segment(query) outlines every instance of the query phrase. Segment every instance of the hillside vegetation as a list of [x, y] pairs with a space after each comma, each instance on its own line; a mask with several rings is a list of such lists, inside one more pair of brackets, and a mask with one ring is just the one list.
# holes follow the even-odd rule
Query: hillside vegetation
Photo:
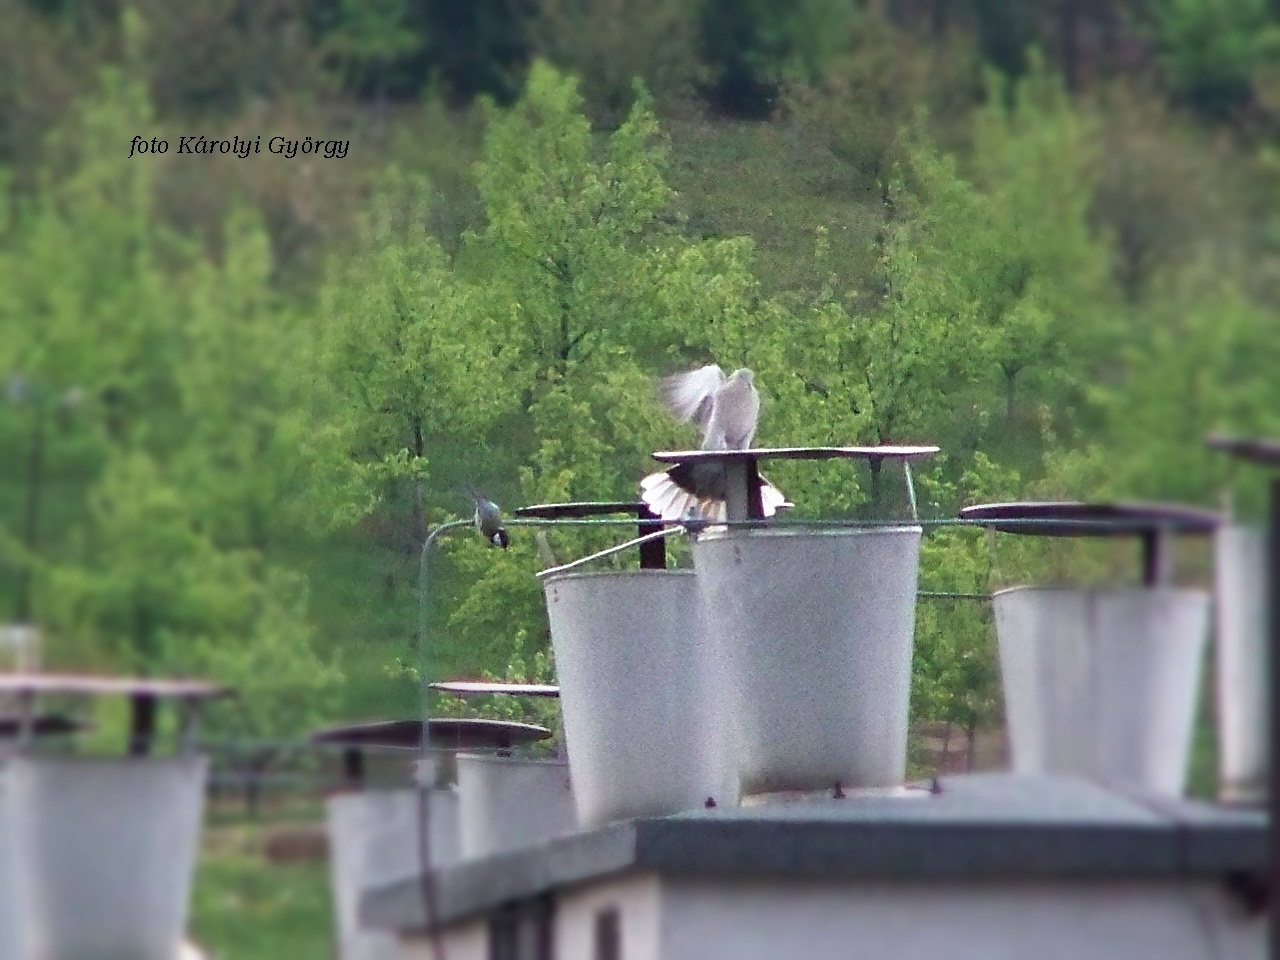
[[[0, 14], [0, 488], [0, 620], [37, 622], [53, 666], [210, 675], [245, 692], [213, 720], [219, 736], [294, 737], [323, 720], [416, 712], [422, 674], [549, 675], [535, 538], [519, 529], [504, 553], [471, 536], [444, 540], [432, 566], [427, 645], [419, 634], [418, 553], [431, 526], [467, 514], [471, 482], [504, 505], [633, 496], [651, 451], [693, 441], [656, 403], [654, 377], [709, 360], [753, 369], [765, 396], [761, 444], [937, 442], [945, 451], [916, 477], [925, 514], [950, 517], [962, 504], [995, 498], [1142, 497], [1215, 504], [1228, 487], [1241, 514], [1258, 514], [1260, 485], [1202, 447], [1209, 430], [1280, 435], [1280, 227], [1278, 15], [1265, 0], [791, 0], [474, 0], [267, 0], [5, 0]], [[913, 709], [919, 718], [983, 725], [998, 709], [989, 615], [982, 603], [924, 603], [920, 607]], [[927, 538], [921, 589], [973, 593], [1029, 578], [1136, 578], [1131, 547], [1013, 542], [952, 529]], [[901, 480], [839, 465], [787, 464], [769, 474], [807, 517], [895, 516], [905, 508]], [[262, 139], [262, 153], [178, 154], [180, 137]], [[550, 536], [561, 560], [620, 538], [595, 529]], [[269, 138], [349, 143], [345, 157], [268, 152]], [[129, 156], [133, 137], [167, 139], [168, 153]], [[1207, 557], [1189, 549], [1180, 576], [1203, 580]]]

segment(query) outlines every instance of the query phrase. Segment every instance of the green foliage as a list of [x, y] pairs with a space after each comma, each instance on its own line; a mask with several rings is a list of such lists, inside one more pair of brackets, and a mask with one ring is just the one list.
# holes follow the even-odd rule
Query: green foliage
[[[10, 564], [35, 576], [16, 579], [18, 612], [29, 597], [33, 616], [45, 629], [54, 665], [108, 667], [133, 671], [199, 673], [242, 682], [248, 695], [240, 724], [258, 733], [303, 729], [321, 712], [336, 675], [313, 656], [302, 608], [303, 587], [271, 558], [274, 546], [301, 529], [309, 508], [293, 436], [302, 429], [290, 404], [296, 384], [287, 372], [302, 332], [269, 288], [269, 246], [256, 218], [244, 214], [228, 222], [222, 262], [213, 264], [154, 224], [149, 169], [108, 146], [123, 143], [147, 120], [147, 101], [139, 85], [108, 73], [101, 93], [60, 134], [68, 171], [50, 176], [39, 200], [20, 208], [0, 251], [6, 294], [0, 301], [5, 366], [32, 389], [32, 402], [0, 408], [6, 437], [30, 436], [44, 454], [0, 480], [0, 498], [25, 510], [5, 510], [5, 544], [23, 544]], [[60, 398], [57, 427], [40, 417], [36, 389]], [[33, 484], [45, 497], [32, 499]]]
[[[1275, 433], [1276, 270], [1265, 173], [1256, 157], [1126, 95], [1071, 100], [1026, 46], [1051, 20], [1025, 5], [980, 4], [980, 46], [1020, 82], [989, 81], [985, 101], [966, 31], [934, 40], [845, 2], [674, 5], [605, 0], [547, 0], [536, 16], [519, 2], [350, 5], [279, 0], [242, 19], [241, 5], [204, 0], [178, 11], [143, 3], [144, 33], [105, 14], [95, 44], [75, 45], [89, 15], [0, 9], [0, 137], [21, 156], [0, 221], [0, 376], [13, 395], [0, 403], [0, 612], [35, 612], [56, 665], [209, 673], [247, 692], [217, 723], [241, 735], [298, 733], [323, 715], [412, 712], [423, 675], [551, 676], [535, 539], [522, 527], [503, 553], [466, 531], [432, 556], [426, 647], [417, 647], [417, 552], [429, 527], [468, 513], [468, 480], [502, 503], [632, 497], [654, 449], [695, 442], [656, 402], [654, 376], [708, 360], [754, 368], [766, 397], [760, 443], [939, 442], [948, 454], [916, 474], [925, 514], [949, 515], [965, 501], [1014, 497], [1150, 496], [1211, 502], [1228, 476], [1199, 438], [1211, 428]], [[325, 88], [311, 71], [321, 52], [347, 57], [347, 92], [412, 99], [433, 80], [458, 105], [483, 90], [511, 106], [442, 117], [445, 106], [393, 106], [351, 126], [363, 167], [195, 166], [183, 158], [121, 159], [130, 135], [222, 114], [228, 123], [344, 124], [351, 105], [290, 103]], [[985, 724], [998, 714], [989, 615], [974, 601], [932, 601], [920, 606], [914, 698], [919, 717]], [[1132, 556], [1085, 546], [955, 532], [926, 538], [921, 587], [970, 593], [1025, 579], [1096, 579], [1133, 571]], [[1254, 77], [1270, 53], [1250, 6], [1168, 1], [1166, 61]], [[806, 516], [904, 515], [902, 481], [842, 465], [789, 464], [770, 474]], [[699, 38], [713, 91], [738, 112], [773, 112], [770, 123], [725, 123], [680, 97]], [[567, 561], [631, 535], [630, 528], [553, 531], [549, 548]], [[129, 53], [82, 110], [66, 109], [111, 47]], [[385, 150], [399, 160], [376, 179], [356, 231], [343, 213]], [[332, 256], [316, 297], [296, 251], [324, 246]], [[268, 53], [302, 17], [322, 40], [296, 42], [277, 63]], [[27, 141], [66, 114], [42, 161]], [[535, 49], [583, 78], [580, 87], [528, 55]], [[1180, 25], [1213, 19], [1206, 44]], [[158, 88], [158, 120], [139, 80]]]
[[1204, 115], [1223, 119], [1249, 101], [1252, 95], [1254, 72], [1263, 65], [1274, 61], [1280, 49], [1280, 25], [1276, 22], [1274, 6], [1267, 0], [1152, 0], [1149, 27], [1162, 59], [1173, 94]]
[[329, 955], [332, 948], [334, 922], [332, 910], [329, 866], [324, 862], [281, 864], [268, 862], [260, 850], [261, 832], [250, 827], [237, 827], [214, 832], [201, 855], [192, 898], [191, 937], [213, 957], [231, 960], [314, 960]]
[[[942, 528], [926, 537], [921, 546], [920, 591], [964, 596], [922, 598], [917, 608], [912, 684], [912, 710], [915, 720], [948, 720], [968, 730], [991, 725], [998, 719], [1000, 706], [999, 683], [990, 604], [976, 598], [986, 594], [992, 585], [995, 563], [993, 535], [966, 529]], [[921, 497], [932, 511], [950, 503], [1000, 501], [1015, 497], [1019, 481], [1017, 473], [994, 464], [980, 452], [956, 485], [928, 472], [920, 477]]]
[[848, 48], [831, 60], [819, 83], [790, 83], [786, 89], [786, 106], [799, 118], [803, 128], [814, 131], [850, 169], [854, 188], [880, 197], [893, 165], [906, 159], [901, 131], [912, 126], [920, 112], [928, 112], [935, 133], [943, 143], [955, 128], [967, 131], [982, 91], [978, 59], [971, 45], [956, 37], [928, 44], [882, 17], [865, 15], [858, 18]]
[[982, 297], [982, 321], [994, 334], [984, 346], [998, 367], [1005, 398], [1006, 423], [1012, 425], [1019, 414], [1016, 390], [1025, 383], [1033, 400], [1050, 401], [1077, 387], [1090, 372], [1082, 368], [1083, 357], [1105, 355], [1113, 348], [1112, 312], [1117, 304], [1110, 271], [1112, 256], [1109, 238], [1096, 236], [1089, 219], [1097, 185], [1094, 121], [1070, 104], [1060, 82], [1034, 62], [1027, 78], [1014, 87], [1008, 108], [993, 99], [975, 118], [973, 162], [975, 179], [987, 194], [986, 215], [978, 218], [965, 244], [969, 257], [981, 265], [972, 281]]
[[452, 0], [421, 0], [416, 6], [415, 26], [426, 40], [424, 56], [414, 65], [439, 84], [452, 104], [462, 105], [479, 96], [488, 96], [500, 103], [509, 104], [519, 96], [531, 54], [528, 32], [533, 6], [526, 0], [475, 0], [460, 4]]
[[1039, 38], [1038, 5], [1020, 0], [971, 0], [970, 4], [976, 22], [978, 43], [985, 60], [1006, 76], [1012, 78], [1020, 77], [1026, 71], [1028, 50]]
[[1136, 307], [1148, 296], [1150, 284], [1163, 272], [1192, 268], [1205, 251], [1213, 249], [1215, 257], [1240, 257], [1248, 241], [1240, 226], [1249, 220], [1248, 208], [1267, 208], [1266, 193], [1251, 195], [1249, 170], [1205, 138], [1197, 125], [1174, 116], [1164, 104], [1129, 92], [1118, 93], [1109, 110], [1097, 118], [1096, 144], [1098, 184], [1091, 219], [1114, 240], [1114, 275], [1129, 304]]
[[797, 3], [779, 0], [704, 0], [701, 10], [701, 49], [703, 60], [711, 72], [710, 95], [714, 104], [731, 115], [750, 117], [767, 116], [783, 80], [790, 75], [819, 78], [830, 58], [843, 47], [851, 29], [856, 9], [852, 0], [801, 0]]
[[697, 5], [677, 0], [543, 0], [531, 25], [531, 39], [537, 53], [563, 70], [578, 75], [587, 103], [587, 113], [604, 126], [614, 127], [625, 118], [634, 96], [633, 82], [639, 78], [659, 100], [685, 92], [694, 81], [698, 67], [696, 56]]
[[119, 26], [136, 74], [147, 78], [149, 90], [160, 114], [168, 116], [225, 116], [237, 113], [255, 98], [274, 96], [302, 86], [318, 86], [317, 51], [305, 43], [305, 33], [299, 28], [308, 0], [195, 0], [177, 5], [158, 0], [135, 0], [120, 10]]
[[343, 84], [347, 89], [359, 89], [372, 84], [381, 98], [386, 92], [386, 75], [389, 64], [411, 55], [421, 47], [422, 38], [407, 27], [407, 0], [342, 0], [335, 25], [326, 37], [326, 47], [342, 76]]
[[1280, 387], [1274, 374], [1280, 359], [1280, 322], [1275, 311], [1260, 307], [1209, 264], [1166, 281], [1145, 311], [1141, 329], [1122, 355], [1126, 375], [1116, 384], [1098, 387], [1092, 396], [1105, 413], [1109, 438], [1128, 455], [1110, 459], [1107, 466], [1115, 485], [1128, 496], [1203, 503], [1213, 502], [1226, 482], [1229, 462], [1203, 445], [1203, 438], [1211, 432], [1269, 437], [1280, 431]]
[[387, 174], [362, 225], [363, 250], [336, 269], [323, 294], [325, 322], [320, 361], [323, 383], [330, 385], [331, 410], [326, 426], [332, 437], [331, 449], [340, 456], [326, 467], [346, 476], [355, 515], [366, 512], [378, 496], [411, 501], [411, 533], [419, 543], [424, 535], [421, 484], [426, 475], [432, 442], [480, 434], [495, 415], [501, 396], [475, 387], [498, 379], [502, 350], [492, 350], [482, 331], [491, 321], [478, 317], [480, 292], [456, 282], [440, 243], [428, 234], [427, 184], [393, 170]]

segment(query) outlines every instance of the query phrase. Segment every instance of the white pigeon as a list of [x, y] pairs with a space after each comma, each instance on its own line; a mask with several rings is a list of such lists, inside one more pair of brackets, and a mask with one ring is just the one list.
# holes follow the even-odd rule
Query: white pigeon
[[[760, 403], [752, 371], [740, 368], [727, 377], [719, 366], [712, 364], [687, 373], [665, 378], [661, 386], [664, 400], [680, 421], [691, 422], [703, 431], [702, 450], [737, 450], [750, 448], [757, 425]], [[726, 474], [722, 463], [677, 464], [668, 470], [647, 476], [641, 482], [641, 497], [653, 513], [665, 520], [678, 521], [691, 518], [723, 523], [726, 518], [725, 494]], [[764, 516], [769, 517], [786, 504], [785, 497], [762, 477], [761, 498]]]

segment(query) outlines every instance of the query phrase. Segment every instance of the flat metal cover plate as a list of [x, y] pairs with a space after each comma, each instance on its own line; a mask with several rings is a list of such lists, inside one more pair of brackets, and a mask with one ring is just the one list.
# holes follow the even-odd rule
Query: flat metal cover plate
[[1247, 439], [1222, 436], [1210, 436], [1206, 441], [1209, 447], [1220, 450], [1238, 458], [1265, 465], [1280, 466], [1280, 440]]
[[[550, 730], [539, 725], [479, 718], [434, 718], [429, 721], [433, 745], [465, 749], [502, 748], [549, 739], [553, 735]], [[418, 749], [422, 738], [422, 720], [385, 720], [348, 725], [326, 729], [313, 735], [313, 742], [360, 746], [404, 748]]]
[[936, 446], [907, 446], [886, 445], [880, 446], [757, 448], [738, 450], [659, 451], [653, 455], [653, 459], [660, 462], [693, 462], [702, 461], [786, 459], [791, 460], [862, 459], [910, 459], [933, 455], [939, 452], [940, 448]]
[[559, 697], [561, 691], [557, 685], [544, 684], [510, 683], [479, 681], [448, 681], [429, 684], [431, 688], [458, 695], [485, 695], [489, 694], [546, 697]]
[[1191, 534], [1211, 534], [1222, 520], [1214, 511], [1174, 504], [1140, 504], [1061, 502], [1011, 502], [969, 506], [959, 512], [960, 519], [977, 521], [1003, 532], [1037, 536], [1063, 537], [1140, 535], [1164, 531]]

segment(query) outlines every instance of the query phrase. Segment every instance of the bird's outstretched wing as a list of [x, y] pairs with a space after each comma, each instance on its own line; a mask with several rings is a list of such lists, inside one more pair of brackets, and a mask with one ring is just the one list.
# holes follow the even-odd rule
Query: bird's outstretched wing
[[679, 420], [692, 422], [704, 432], [713, 412], [716, 392], [726, 383], [726, 376], [718, 365], [712, 364], [689, 372], [664, 378], [661, 383], [661, 392], [664, 401]]
[[[669, 522], [677, 522], [690, 518], [723, 523], [726, 518], [726, 506], [724, 498], [725, 479], [723, 465], [701, 463], [697, 464], [680, 464], [670, 470], [649, 475], [641, 480], [641, 498], [656, 515]], [[780, 510], [790, 506], [783, 494], [762, 477], [761, 502], [764, 518], [772, 517]]]

